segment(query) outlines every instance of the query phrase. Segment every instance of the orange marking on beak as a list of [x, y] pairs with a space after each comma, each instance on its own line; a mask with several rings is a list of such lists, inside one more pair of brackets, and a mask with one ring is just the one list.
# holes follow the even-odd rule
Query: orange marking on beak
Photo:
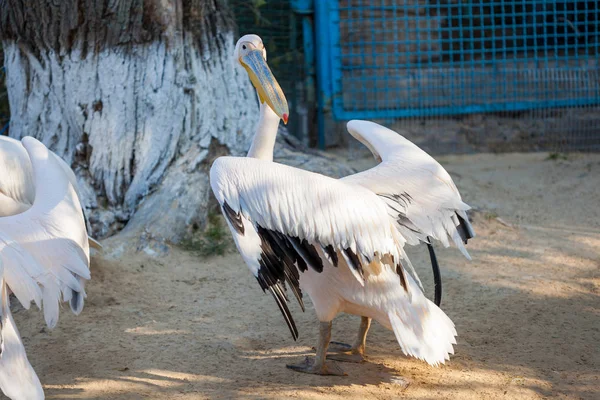
[[284, 124], [287, 124], [288, 120], [288, 114], [284, 114], [283, 113], [282, 118], [284, 122]]

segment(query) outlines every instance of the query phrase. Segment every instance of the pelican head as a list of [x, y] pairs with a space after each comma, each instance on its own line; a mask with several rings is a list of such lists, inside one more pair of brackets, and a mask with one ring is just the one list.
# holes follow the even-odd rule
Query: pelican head
[[289, 113], [287, 101], [280, 86], [271, 71], [266, 61], [266, 50], [260, 37], [253, 34], [243, 36], [238, 41], [235, 48], [234, 58], [246, 69], [252, 83], [257, 91], [261, 103], [266, 103], [275, 113], [280, 118], [287, 124]]

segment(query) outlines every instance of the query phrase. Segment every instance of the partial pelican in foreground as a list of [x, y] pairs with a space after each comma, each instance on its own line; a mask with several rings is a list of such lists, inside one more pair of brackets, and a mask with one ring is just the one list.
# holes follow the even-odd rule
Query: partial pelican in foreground
[[287, 122], [288, 109], [285, 97], [267, 65], [265, 48], [257, 35], [245, 35], [236, 44], [235, 58], [247, 71], [260, 99], [260, 119], [258, 129], [247, 157], [220, 157], [214, 162], [210, 172], [211, 187], [227, 221], [239, 252], [264, 291], [269, 290], [277, 303], [295, 341], [298, 331], [287, 304], [286, 284], [303, 308], [303, 291], [311, 298], [321, 325], [315, 360], [287, 367], [305, 373], [343, 375], [341, 368], [326, 359], [333, 317], [342, 312], [363, 316], [358, 339], [353, 349], [342, 348], [337, 359], [362, 353], [371, 317], [393, 331], [403, 352], [434, 365], [444, 363], [453, 352], [456, 333], [453, 323], [442, 310], [424, 296], [417, 276], [404, 251], [405, 243], [413, 245], [435, 238], [447, 247], [450, 238], [466, 257], [470, 258], [463, 244], [475, 235], [465, 212], [470, 208], [463, 201], [450, 176], [434, 159], [397, 133], [375, 123], [364, 121], [350, 121], [347, 126], [350, 133], [369, 148], [380, 164], [368, 170], [339, 180], [273, 162], [272, 157], [279, 118]]
[[52, 329], [59, 319], [59, 304], [61, 300], [69, 303], [73, 312], [78, 315], [83, 307], [85, 295], [83, 280], [90, 280], [88, 239], [83, 215], [77, 195], [69, 176], [59, 161], [43, 144], [31, 137], [26, 137], [21, 140], [31, 165], [35, 194], [32, 206], [22, 212], [11, 216], [0, 217], [0, 335], [2, 344], [0, 350], [0, 390], [12, 400], [36, 400], [44, 398], [42, 386], [27, 358], [24, 347], [10, 311], [9, 294], [13, 293], [23, 306], [28, 309], [32, 301], [43, 310], [46, 323]]
[[[27, 153], [21, 142], [12, 138], [5, 136], [0, 136], [0, 171], [2, 171], [2, 175], [0, 175], [0, 217], [15, 215], [28, 209], [33, 203], [35, 195], [32, 166]], [[52, 157], [55, 157], [64, 172], [75, 189], [79, 199], [81, 200], [75, 175], [65, 161], [49, 150]], [[98, 250], [103, 247], [97, 241], [88, 236], [90, 247]]]

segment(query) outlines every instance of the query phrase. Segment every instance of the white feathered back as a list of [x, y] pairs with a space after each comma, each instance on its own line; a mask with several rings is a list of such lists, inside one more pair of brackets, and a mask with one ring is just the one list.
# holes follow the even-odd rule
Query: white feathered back
[[212, 164], [210, 180], [212, 188], [218, 201], [222, 204], [226, 201], [234, 211], [241, 211], [249, 219], [267, 229], [272, 229], [285, 234], [320, 243], [324, 246], [331, 245], [336, 248], [350, 248], [359, 256], [373, 257], [375, 253], [392, 255], [396, 261], [404, 258], [403, 250], [404, 240], [400, 235], [395, 235], [392, 223], [388, 217], [384, 202], [373, 193], [361, 187], [351, 186], [342, 181], [318, 174], [275, 163], [250, 158], [220, 157]]

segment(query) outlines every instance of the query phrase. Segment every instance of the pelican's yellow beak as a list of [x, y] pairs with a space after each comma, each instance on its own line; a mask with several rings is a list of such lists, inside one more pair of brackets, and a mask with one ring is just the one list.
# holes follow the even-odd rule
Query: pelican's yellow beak
[[287, 124], [289, 115], [289, 111], [287, 101], [281, 88], [271, 71], [263, 56], [262, 51], [258, 50], [253, 50], [244, 56], [240, 57], [240, 62], [247, 72], [252, 82], [258, 93], [261, 103], [266, 102], [269, 107]]

